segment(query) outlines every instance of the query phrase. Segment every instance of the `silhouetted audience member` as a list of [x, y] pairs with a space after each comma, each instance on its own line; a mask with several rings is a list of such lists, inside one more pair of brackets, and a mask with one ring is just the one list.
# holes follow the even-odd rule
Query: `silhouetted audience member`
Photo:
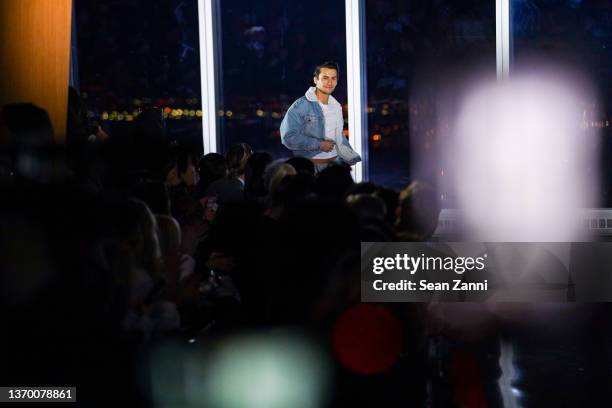
[[393, 227], [395, 222], [396, 216], [396, 210], [398, 206], [399, 202], [399, 193], [393, 189], [381, 187], [376, 191], [375, 196], [380, 198], [384, 202], [386, 210], [385, 221], [389, 227]]
[[192, 287], [197, 284], [197, 277], [194, 273], [195, 267], [195, 259], [191, 255], [182, 252], [182, 233], [179, 223], [172, 217], [168, 215], [156, 215], [158, 231], [159, 242], [163, 267], [163, 277], [169, 299], [174, 300], [178, 306], [185, 301], [192, 302], [196, 301], [192, 296], [194, 292]]
[[167, 186], [162, 181], [148, 180], [143, 180], [135, 185], [132, 189], [130, 196], [145, 202], [152, 212], [157, 215], [170, 215], [170, 197]]
[[165, 176], [163, 167], [167, 159], [166, 147], [167, 145], [165, 125], [161, 109], [157, 108], [146, 108], [131, 122], [127, 122], [131, 125], [130, 138], [134, 148], [140, 153], [136, 157], [138, 162], [139, 168], [148, 171], [150, 175], [156, 178]]
[[120, 247], [129, 251], [128, 256], [130, 279], [129, 297], [130, 307], [124, 321], [127, 330], [138, 332], [145, 340], [159, 336], [166, 332], [176, 330], [180, 327], [180, 318], [175, 304], [167, 292], [163, 266], [156, 219], [144, 202], [130, 198], [119, 215], [121, 236]]
[[226, 160], [228, 168], [228, 175], [211, 183], [205, 191], [203, 196], [210, 197], [214, 197], [220, 206], [229, 203], [244, 200], [245, 171], [248, 160], [252, 153], [250, 146], [246, 143], [242, 143], [231, 147], [226, 155]]
[[87, 115], [87, 109], [83, 100], [76, 89], [71, 86], [68, 89], [68, 109], [66, 137], [66, 145], [79, 147], [87, 143], [92, 132]]
[[226, 160], [224, 156], [218, 153], [208, 153], [201, 157], [198, 163], [198, 168], [199, 180], [197, 186], [197, 193], [198, 197], [203, 197], [206, 190], [210, 184], [219, 179], [226, 177], [228, 174], [228, 169]]
[[396, 218], [396, 212], [398, 205], [399, 193], [391, 189], [378, 186], [371, 182], [359, 182], [361, 183], [356, 183], [349, 188], [347, 192], [347, 197], [350, 195], [358, 195], [365, 194], [380, 198], [385, 205], [385, 212], [386, 212], [384, 220], [388, 227], [392, 229], [395, 224]]
[[301, 205], [308, 200], [314, 199], [316, 196], [314, 192], [314, 179], [308, 175], [299, 173], [295, 175], [290, 175], [283, 177], [270, 194], [270, 210], [278, 216], [282, 216], [285, 212]]
[[361, 241], [366, 242], [384, 242], [393, 240], [393, 232], [391, 227], [385, 222], [386, 216], [386, 208], [384, 203], [380, 198], [375, 195], [365, 194], [353, 194], [346, 197], [346, 203], [348, 207], [359, 220]]
[[307, 194], [312, 191], [312, 187], [304, 184], [310, 182], [312, 186], [311, 180], [308, 176], [302, 175], [298, 179], [294, 168], [285, 163], [277, 168], [270, 181], [270, 188], [268, 194], [266, 215], [277, 221], [290, 205], [298, 202], [306, 198]]
[[376, 193], [379, 189], [377, 185], [371, 182], [362, 181], [362, 182], [352, 184], [348, 189], [346, 193], [348, 197], [348, 195], [366, 194], [372, 195]]
[[287, 168], [286, 166], [289, 166], [284, 159], [278, 159], [269, 163], [264, 170], [263, 177], [263, 184], [266, 195], [270, 193], [270, 185], [272, 180], [277, 174], [278, 170], [282, 167]]
[[337, 261], [339, 255], [348, 250], [359, 247], [359, 227], [355, 217], [341, 202], [324, 199], [313, 196], [288, 209], [279, 220], [279, 239], [281, 243], [291, 242], [291, 245], [282, 245], [282, 251], [275, 252], [279, 267], [272, 270], [279, 275], [272, 277], [271, 305], [270, 312], [275, 322], [302, 322], [309, 321], [314, 305], [328, 280], [330, 272]]
[[379, 198], [368, 194], [355, 194], [347, 196], [346, 200], [347, 206], [360, 220], [368, 220], [373, 219], [383, 221], [386, 215], [386, 208], [383, 201]]
[[187, 148], [180, 146], [175, 146], [174, 149], [175, 158], [172, 166], [166, 176], [165, 182], [171, 189], [184, 191], [185, 190], [193, 190], [198, 180], [198, 175], [194, 163], [193, 155]]
[[266, 171], [266, 178], [265, 183], [268, 194], [269, 197], [273, 195], [276, 189], [279, 184], [285, 177], [289, 176], [293, 176], [297, 174], [296, 170], [290, 165], [286, 163], [281, 163], [277, 166], [270, 166]]
[[354, 183], [350, 171], [347, 167], [340, 165], [330, 165], [318, 174], [315, 181], [315, 188], [317, 193], [323, 198], [341, 203], [344, 201], [345, 194]]
[[241, 144], [234, 145], [230, 147], [226, 155], [226, 159], [228, 167], [229, 175], [232, 178], [237, 178], [244, 184], [245, 171], [247, 162], [250, 157], [253, 153], [252, 148], [246, 143], [239, 143]]
[[[3, 369], [0, 378], [5, 383], [16, 381], [21, 384], [48, 384], [52, 383], [73, 384], [79, 389], [79, 400], [83, 404], [112, 404], [110, 397], [98, 393], [100, 382], [111, 385], [132, 406], [146, 406], [146, 392], [139, 385], [140, 379], [133, 374], [139, 367], [135, 357], [143, 350], [124, 329], [123, 322], [130, 305], [128, 296], [131, 276], [125, 262], [129, 257], [111, 259], [107, 256], [120, 250], [116, 235], [108, 233], [119, 220], [115, 217], [103, 216], [113, 206], [99, 196], [81, 192], [70, 183], [29, 184], [18, 182], [11, 187], [3, 185], [3, 210], [0, 214], [0, 230], [11, 230], [10, 237], [0, 233], [0, 276], [2, 291], [0, 298], [0, 312], [7, 327], [3, 332], [1, 354]], [[117, 251], [104, 249], [114, 247]]]
[[5, 124], [10, 133], [11, 142], [17, 149], [30, 148], [41, 148], [50, 146], [55, 143], [54, 136], [54, 131], [48, 113], [43, 109], [31, 103], [18, 103], [5, 105], [2, 109], [2, 115]]
[[315, 174], [315, 166], [313, 162], [307, 158], [301, 157], [296, 156], [291, 158], [286, 161], [286, 163], [294, 167], [296, 171], [300, 174], [305, 174], [310, 176], [314, 178]]
[[6, 104], [2, 109], [2, 117], [0, 122], [4, 123], [7, 138], [0, 164], [2, 168], [0, 177], [15, 177], [24, 178], [32, 181], [47, 182], [60, 179], [64, 180], [69, 175], [69, 166], [65, 159], [65, 153], [62, 146], [55, 143], [54, 132], [49, 116], [45, 110], [30, 103]]
[[75, 88], [69, 85], [68, 92], [68, 111], [66, 129], [66, 144], [69, 150], [73, 151], [76, 149], [75, 155], [82, 148], [89, 143], [99, 143], [104, 141], [110, 136], [102, 128], [100, 123], [89, 118], [87, 106], [84, 99]]
[[267, 193], [264, 183], [264, 172], [266, 168], [273, 160], [272, 155], [266, 152], [254, 152], [247, 161], [245, 172], [245, 188], [244, 190], [246, 199], [254, 200], [262, 203], [267, 194]]
[[437, 226], [440, 208], [435, 191], [429, 186], [420, 182], [413, 182], [400, 193], [399, 198], [398, 216], [396, 221], [395, 228], [397, 239], [401, 241], [421, 241], [429, 239], [433, 236]]
[[222, 276], [228, 276], [234, 281], [241, 298], [242, 310], [239, 320], [244, 324], [262, 323], [268, 320], [268, 304], [271, 281], [277, 262], [274, 257], [278, 239], [277, 227], [271, 219], [262, 215], [260, 206], [252, 201], [238, 201], [229, 203], [221, 207], [210, 227], [210, 232], [198, 248], [196, 270], [208, 277], [210, 269]]

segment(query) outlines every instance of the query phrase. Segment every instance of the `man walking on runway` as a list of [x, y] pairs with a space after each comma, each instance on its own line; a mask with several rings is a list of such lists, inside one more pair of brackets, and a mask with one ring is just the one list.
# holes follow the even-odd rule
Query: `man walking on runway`
[[339, 102], [331, 95], [337, 86], [339, 69], [337, 64], [332, 62], [326, 62], [316, 67], [313, 80], [315, 86], [308, 89], [305, 94], [291, 105], [282, 121], [280, 128], [282, 143], [293, 152], [294, 156], [309, 158], [313, 161], [319, 171], [326, 167], [331, 163], [337, 162], [352, 165], [362, 160], [361, 158], [352, 148], [343, 133], [343, 123], [342, 108]]

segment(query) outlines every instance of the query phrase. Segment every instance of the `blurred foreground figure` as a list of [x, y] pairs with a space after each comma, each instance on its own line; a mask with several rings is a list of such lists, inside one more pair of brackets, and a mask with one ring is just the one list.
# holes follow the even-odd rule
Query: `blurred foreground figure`
[[[429, 329], [432, 340], [432, 360], [445, 363], [441, 382], [448, 381], [452, 384], [452, 400], [461, 406], [489, 406], [522, 407], [598, 405], [595, 401], [610, 400], [609, 385], [609, 334], [610, 320], [599, 306], [556, 303], [570, 300], [567, 289], [572, 283], [569, 264], [570, 242], [587, 239], [578, 223], [578, 210], [595, 206], [598, 137], [584, 131], [583, 117], [590, 91], [577, 77], [544, 69], [523, 74], [518, 73], [506, 81], [480, 84], [465, 98], [455, 122], [457, 131], [446, 155], [452, 166], [456, 194], [469, 241], [502, 242], [557, 242], [555, 255], [559, 259], [558, 268], [566, 272], [552, 297], [529, 298], [532, 303], [507, 303], [499, 302], [464, 304], [438, 303], [429, 305]], [[512, 276], [531, 274], [530, 284], [552, 287], [549, 281], [535, 282], [541, 269], [530, 263], [531, 259], [541, 259], [533, 246], [505, 245], [495, 255], [506, 260], [506, 271]]]
[[567, 242], [581, 239], [580, 226], [576, 223], [577, 209], [593, 207], [597, 184], [597, 136], [586, 133], [583, 128], [583, 115], [589, 93], [574, 79], [543, 71], [526, 75], [517, 75], [508, 81], [480, 84], [465, 99], [456, 121], [456, 138], [447, 156], [453, 155], [456, 192], [472, 238], [485, 241], [518, 241]]

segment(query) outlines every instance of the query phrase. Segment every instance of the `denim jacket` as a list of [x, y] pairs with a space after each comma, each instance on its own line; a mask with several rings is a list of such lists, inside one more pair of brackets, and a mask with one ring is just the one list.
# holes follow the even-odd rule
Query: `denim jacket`
[[[322, 151], [320, 148], [320, 142], [325, 140], [325, 132], [324, 115], [316, 96], [314, 87], [310, 87], [304, 96], [298, 99], [291, 105], [282, 121], [280, 129], [282, 143], [293, 152], [294, 156], [299, 156], [309, 158], [313, 157]], [[336, 149], [338, 153], [338, 160], [351, 165], [361, 161], [361, 157], [353, 150], [348, 141], [344, 136], [341, 127], [335, 134]], [[340, 103], [330, 95], [328, 103], [336, 109], [342, 110]]]

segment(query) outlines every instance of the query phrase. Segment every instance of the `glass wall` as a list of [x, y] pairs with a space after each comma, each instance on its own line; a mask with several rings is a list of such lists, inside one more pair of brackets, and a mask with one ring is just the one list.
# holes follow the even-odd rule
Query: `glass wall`
[[125, 122], [134, 121], [141, 111], [148, 108], [156, 108], [164, 118], [169, 137], [201, 151], [201, 100], [197, 0], [109, 0], [105, 1], [89, 0], [75, 0], [76, 28], [76, 46], [78, 62], [78, 82], [76, 86], [86, 100], [91, 119], [110, 130], [121, 127]]
[[447, 176], [438, 149], [439, 145], [445, 143], [445, 135], [452, 130], [444, 120], [444, 114], [454, 108], [465, 84], [475, 77], [494, 76], [496, 72], [495, 0], [366, 0], [367, 75], [370, 178], [374, 182], [398, 189], [415, 179], [424, 180], [437, 186], [443, 207], [453, 206], [453, 198], [448, 194], [444, 181]]
[[[612, 153], [612, 129], [610, 125], [612, 118], [612, 89], [609, 85], [609, 81], [612, 76], [612, 2], [605, 0], [515, 0], [511, 1], [512, 12], [513, 46], [513, 67], [518, 70], [530, 64], [535, 60], [562, 65], [588, 78], [596, 89], [593, 99], [584, 103], [584, 115], [585, 142], [593, 142], [592, 138], [598, 138], [602, 149], [601, 159], [602, 191], [600, 205], [604, 207], [612, 207], [612, 168], [609, 164], [609, 158]], [[592, 169], [594, 173], [599, 169]]]
[[[443, 207], [453, 207], [454, 200], [446, 185], [451, 176], [439, 153], [452, 129], [452, 123], [446, 121], [447, 113], [455, 110], [466, 86], [476, 79], [495, 75], [495, 0], [365, 0], [368, 124], [369, 178], [376, 183], [399, 189], [412, 180], [424, 180], [438, 187]], [[107, 1], [75, 0], [79, 89], [86, 98], [92, 119], [111, 129], [135, 118], [147, 106], [159, 109], [171, 138], [201, 150], [201, 100], [197, 0], [111, 0]], [[220, 34], [218, 100], [220, 152], [235, 143], [247, 142], [257, 150], [267, 150], [279, 158], [291, 154], [280, 143], [279, 126], [285, 111], [312, 83], [312, 70], [318, 62], [333, 60], [340, 64], [340, 81], [334, 96], [346, 107], [345, 0], [303, 2], [224, 0], [220, 4], [218, 30]], [[585, 129], [596, 129], [602, 138], [604, 160], [612, 151], [611, 127], [612, 91], [607, 82], [612, 73], [612, 2], [600, 0], [511, 0], [511, 11], [513, 67], [518, 69], [534, 57], [578, 67], [594, 82], [598, 95], [585, 106]], [[612, 207], [612, 167], [602, 160], [603, 187], [602, 206]]]
[[220, 27], [222, 56], [220, 66], [220, 83], [218, 111], [220, 118], [220, 150], [224, 151], [231, 145], [242, 142], [248, 143], [256, 150], [265, 150], [277, 157], [287, 157], [291, 153], [281, 144], [279, 128], [285, 112], [293, 101], [303, 95], [312, 82], [314, 66], [326, 60], [336, 61], [340, 67], [340, 81], [333, 96], [345, 106], [347, 101], [346, 88], [346, 58], [345, 5], [344, 0], [313, 0], [306, 2], [288, 2], [284, 0], [253, 1], [245, 0], [225, 0], [221, 4], [221, 22]]

